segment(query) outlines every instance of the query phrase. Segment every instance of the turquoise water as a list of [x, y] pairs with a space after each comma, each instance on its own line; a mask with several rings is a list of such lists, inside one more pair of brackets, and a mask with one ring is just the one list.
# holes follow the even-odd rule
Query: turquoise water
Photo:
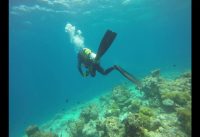
[[52, 0], [22, 1], [10, 0], [9, 7], [9, 63], [10, 67], [9, 72], [9, 129], [10, 137], [17, 137], [23, 134], [26, 127], [33, 123], [39, 124], [49, 119], [64, 107], [70, 108], [73, 106], [86, 101], [94, 97], [107, 91], [115, 85], [127, 80], [117, 72], [113, 72], [107, 76], [103, 76], [98, 73], [95, 78], [82, 78], [77, 69], [77, 59], [75, 50], [76, 45], [70, 41], [69, 33], [65, 32], [65, 27], [68, 22], [83, 32], [81, 35], [84, 39], [84, 45], [96, 51], [103, 35], [108, 28], [112, 30], [118, 34], [111, 47], [101, 60], [101, 64], [106, 68], [114, 64], [120, 65], [128, 71], [138, 77], [141, 78], [147, 74], [153, 69], [160, 68], [162, 72], [179, 72], [191, 69], [191, 0], [121, 0], [117, 1], [99, 0]]

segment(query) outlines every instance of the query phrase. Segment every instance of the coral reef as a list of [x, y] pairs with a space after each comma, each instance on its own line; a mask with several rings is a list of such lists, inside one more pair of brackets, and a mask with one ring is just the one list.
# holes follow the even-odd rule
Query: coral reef
[[154, 71], [150, 73], [152, 74], [150, 76], [146, 76], [142, 81], [142, 85], [141, 90], [142, 91], [146, 94], [144, 94], [147, 99], [151, 99], [155, 101], [161, 100], [160, 99], [161, 95], [160, 94], [160, 85], [163, 81], [162, 77], [161, 79], [160, 76], [160, 69], [159, 71], [157, 70]]
[[90, 105], [84, 109], [82, 111], [80, 115], [80, 118], [84, 119], [86, 123], [90, 121], [88, 120], [94, 120], [98, 118], [98, 110], [96, 105], [94, 104], [92, 105]]
[[180, 122], [180, 125], [183, 129], [188, 135], [189, 136], [191, 136], [191, 127], [192, 129], [191, 124], [191, 117], [192, 119], [191, 114], [191, 108], [192, 107], [188, 106], [185, 108], [178, 108], [177, 111], [177, 115]]
[[82, 137], [99, 137], [99, 134], [97, 130], [96, 129], [96, 122], [91, 120], [91, 121], [84, 125], [83, 129], [82, 130], [82, 135], [83, 133]]
[[38, 126], [34, 125], [30, 125], [26, 130], [26, 133], [28, 137], [58, 137], [58, 135], [54, 133], [50, 132], [47, 132], [39, 130]]
[[104, 127], [103, 126], [104, 132], [103, 136], [108, 137], [123, 137], [125, 133], [124, 126], [119, 120], [118, 117], [107, 117], [103, 122], [103, 124], [102, 124]]
[[123, 85], [122, 86], [118, 86], [113, 89], [111, 99], [120, 107], [118, 108], [122, 108], [128, 105], [131, 101], [130, 99], [131, 99], [132, 94], [131, 94], [129, 89]]
[[159, 77], [160, 75], [160, 69], [156, 69], [156, 70], [151, 71], [151, 76], [154, 77]]
[[27, 135], [30, 136], [37, 132], [39, 132], [39, 130], [38, 126], [34, 125], [31, 125], [27, 127], [26, 132]]
[[163, 100], [162, 99], [163, 108], [168, 111], [174, 111], [175, 106], [174, 101], [168, 98]]
[[138, 112], [140, 108], [140, 107], [142, 104], [140, 100], [138, 99], [133, 99], [128, 107], [128, 111], [131, 112]]
[[[158, 69], [153, 71], [152, 71], [150, 75], [145, 77], [142, 81], [142, 86], [140, 90], [137, 90], [126, 85], [119, 85], [113, 88], [112, 92], [99, 98], [98, 103], [92, 103], [83, 108], [80, 112], [76, 119], [69, 120], [63, 124], [65, 131], [70, 135], [65, 137], [167, 137], [171, 136], [182, 137], [191, 137], [191, 118], [192, 120], [191, 111], [191, 72], [186, 72], [179, 76], [174, 79], [167, 79], [160, 76], [160, 70]], [[50, 132], [45, 132], [40, 131], [38, 127], [33, 125], [27, 128], [26, 133], [29, 137], [55, 137], [57, 136]]]
[[75, 121], [68, 121], [70, 122], [66, 125], [69, 127], [70, 132], [70, 136], [74, 137], [78, 137], [83, 136], [82, 131], [84, 127], [85, 121], [83, 119], [79, 119]]

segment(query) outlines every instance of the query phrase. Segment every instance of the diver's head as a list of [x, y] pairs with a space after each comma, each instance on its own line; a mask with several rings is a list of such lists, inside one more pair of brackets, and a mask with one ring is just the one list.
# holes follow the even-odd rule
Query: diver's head
[[88, 55], [92, 53], [92, 51], [91, 50], [87, 48], [83, 48], [82, 52], [86, 55]]
[[85, 56], [89, 57], [91, 59], [95, 59], [96, 55], [96, 54], [91, 51], [91, 50], [87, 48], [83, 48], [82, 50], [82, 54]]

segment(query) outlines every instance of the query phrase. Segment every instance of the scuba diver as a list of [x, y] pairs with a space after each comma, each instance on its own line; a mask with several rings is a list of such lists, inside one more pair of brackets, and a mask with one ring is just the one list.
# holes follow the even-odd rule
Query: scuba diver
[[[89, 76], [90, 75], [93, 77], [95, 77], [97, 71], [103, 75], [107, 75], [108, 74], [114, 70], [115, 70], [119, 71], [122, 75], [128, 79], [139, 87], [141, 86], [141, 84], [139, 80], [138, 80], [132, 75], [123, 69], [119, 66], [118, 65], [114, 65], [106, 69], [106, 70], [102, 68], [100, 64], [100, 60], [101, 58], [104, 54], [109, 48], [114, 40], [117, 34], [116, 33], [111, 31], [112, 30], [107, 30], [102, 39], [100, 43], [100, 45], [98, 49], [97, 54], [93, 53], [90, 49], [86, 48], [84, 48], [78, 52], [78, 69], [82, 76], [85, 77]], [[84, 71], [83, 73], [82, 67], [83, 65], [86, 69], [85, 73]]]
[[[107, 75], [109, 73], [113, 70], [116, 69], [117, 66], [115, 65], [105, 70], [101, 67], [99, 62], [96, 59], [95, 61], [96, 54], [91, 51], [91, 50], [87, 48], [83, 48], [78, 54], [78, 67], [79, 71], [83, 77], [87, 77], [89, 74], [93, 77], [95, 77], [96, 73], [96, 71], [97, 71], [103, 75]], [[87, 69], [85, 73], [82, 70], [81, 65], [84, 65]]]

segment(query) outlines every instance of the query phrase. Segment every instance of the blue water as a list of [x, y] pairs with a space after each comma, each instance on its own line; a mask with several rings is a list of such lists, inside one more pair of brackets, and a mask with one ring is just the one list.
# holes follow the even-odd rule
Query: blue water
[[[127, 80], [117, 72], [113, 72], [107, 76], [102, 76], [98, 72], [96, 78], [82, 78], [77, 69], [77, 59], [74, 44], [70, 42], [70, 37], [65, 31], [65, 27], [66, 23], [70, 23], [82, 31], [82, 35], [84, 39], [85, 46], [97, 51], [101, 39], [103, 35], [108, 28], [114, 31], [118, 34], [111, 47], [103, 57], [101, 61], [102, 66], [106, 68], [114, 64], [120, 65], [131, 73], [140, 78], [146, 75], [152, 70], [156, 68], [160, 68], [161, 72], [174, 71], [183, 71], [191, 69], [191, 0], [121, 0], [117, 1], [111, 0], [76, 0], [72, 1], [68, 0], [42, 0], [34, 1], [10, 0], [9, 13], [9, 109], [9, 131], [10, 137], [18, 137], [23, 135], [27, 126], [31, 124], [40, 124], [50, 119], [56, 112], [60, 111], [64, 108], [68, 108], [88, 100], [107, 91], [116, 85]], [[66, 99], [69, 101], [67, 104]]]

